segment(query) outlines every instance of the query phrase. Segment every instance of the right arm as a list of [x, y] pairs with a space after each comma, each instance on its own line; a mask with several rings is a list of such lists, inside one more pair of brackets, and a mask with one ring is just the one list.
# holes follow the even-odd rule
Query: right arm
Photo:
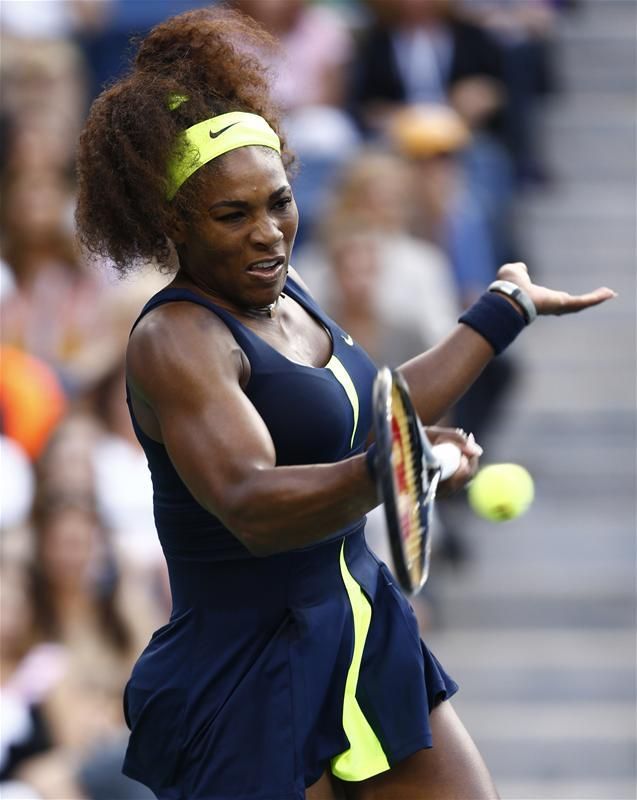
[[[254, 555], [266, 555], [305, 546], [319, 541], [360, 518], [378, 503], [377, 492], [362, 455], [329, 464], [276, 467], [275, 447], [264, 422], [241, 388], [242, 362], [237, 344], [220, 319], [201, 308], [179, 303], [162, 308], [142, 320], [131, 337], [128, 354], [128, 377], [134, 400], [148, 406], [157, 422], [160, 436], [177, 471], [197, 501], [225, 524]], [[494, 354], [485, 338], [461, 323], [443, 342], [402, 366], [415, 405], [425, 425], [436, 421], [471, 385]], [[609, 299], [615, 294], [606, 288], [576, 297], [532, 284], [523, 264], [502, 266], [498, 277], [516, 282], [529, 294], [540, 314], [572, 313]], [[456, 490], [472, 476], [474, 451], [467, 448], [462, 466], [446, 484]]]
[[150, 407], [158, 423], [161, 439], [177, 472], [197, 501], [220, 520], [255, 555], [267, 555], [317, 542], [360, 518], [378, 503], [376, 489], [366, 469], [364, 455], [331, 464], [275, 467], [275, 448], [264, 422], [241, 388], [242, 363], [236, 343], [219, 318], [196, 306], [177, 303], [161, 308], [143, 319], [132, 335], [127, 356], [129, 381], [134, 401]]

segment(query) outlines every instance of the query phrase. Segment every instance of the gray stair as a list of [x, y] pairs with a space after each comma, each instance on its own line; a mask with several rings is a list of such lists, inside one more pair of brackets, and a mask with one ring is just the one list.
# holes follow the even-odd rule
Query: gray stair
[[608, 284], [621, 294], [614, 302], [569, 319], [543, 319], [514, 345], [520, 376], [498, 429], [488, 440], [485, 462], [512, 461], [524, 464], [536, 478], [536, 500], [526, 516], [498, 526], [475, 518], [462, 500], [446, 510], [449, 519], [465, 532], [474, 560], [461, 572], [434, 565], [427, 590], [434, 624], [427, 641], [462, 687], [454, 703], [485, 757], [504, 800], [632, 800], [637, 794], [636, 745], [636, 483], [636, 173], [636, 44], [637, 4], [629, 0], [585, 0], [561, 22], [555, 52], [563, 89], [543, 109], [542, 140], [556, 180], [549, 188], [530, 192], [520, 201], [516, 221], [521, 250], [537, 280], [575, 293]]
[[635, 27], [637, 20], [637, 10], [633, 0], [584, 0], [576, 13], [566, 16], [562, 21], [560, 33], [560, 46], [556, 53], [558, 69], [567, 88], [575, 87], [589, 91], [617, 91], [634, 92], [637, 85], [635, 46]]

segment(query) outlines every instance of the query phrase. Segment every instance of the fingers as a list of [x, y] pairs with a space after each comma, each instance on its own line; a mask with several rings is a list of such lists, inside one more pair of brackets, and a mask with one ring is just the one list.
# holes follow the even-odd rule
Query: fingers
[[534, 303], [539, 314], [546, 315], [563, 315], [578, 312], [600, 304], [617, 296], [616, 292], [607, 287], [600, 287], [593, 291], [578, 295], [573, 295], [565, 291], [553, 290], [533, 283], [526, 264], [522, 262], [504, 264], [498, 271], [498, 278], [508, 280], [515, 283], [528, 293]]
[[527, 265], [522, 262], [506, 263], [500, 267], [497, 273], [497, 278], [503, 280], [508, 280], [525, 285], [529, 283], [530, 281]]
[[468, 434], [461, 428], [454, 429], [435, 426], [426, 427], [426, 433], [430, 442], [434, 445], [439, 445], [445, 442], [449, 442], [455, 445], [461, 452], [461, 454], [469, 458], [482, 455], [483, 451], [482, 447], [477, 443], [472, 433]]
[[479, 457], [484, 453], [483, 449], [476, 441], [472, 432], [467, 438], [463, 452], [469, 459], [475, 458], [479, 459]]
[[482, 448], [474, 442], [475, 450], [469, 454], [466, 452], [462, 454], [460, 466], [453, 477], [461, 481], [460, 485], [463, 486], [474, 477], [478, 469], [480, 456], [483, 452]]
[[430, 426], [425, 429], [431, 444], [439, 444], [446, 441], [455, 444], [465, 455], [470, 456], [479, 450], [478, 455], [482, 454], [482, 449], [476, 442], [472, 434], [468, 434], [461, 428], [451, 428], [436, 426]]
[[561, 293], [562, 297], [560, 305], [558, 309], [555, 313], [559, 315], [578, 312], [587, 308], [598, 305], [608, 300], [616, 297], [618, 294], [608, 287], [601, 287], [591, 292], [576, 296], [565, 293]]
[[459, 447], [461, 451], [460, 464], [452, 476], [441, 482], [439, 491], [442, 497], [448, 496], [460, 490], [475, 477], [479, 466], [479, 459], [483, 452], [482, 448], [475, 440], [473, 434], [467, 434], [461, 429], [438, 429], [440, 433], [439, 444], [444, 440], [451, 441]]
[[439, 495], [442, 497], [448, 497], [466, 486], [475, 476], [478, 469], [479, 455], [468, 456], [463, 453], [461, 456], [460, 465], [454, 474], [446, 480], [441, 482], [439, 486]]
[[475, 455], [470, 457], [463, 455], [461, 458], [461, 462], [457, 471], [453, 477], [460, 488], [463, 486], [474, 477], [477, 471], [479, 462], [479, 456]]

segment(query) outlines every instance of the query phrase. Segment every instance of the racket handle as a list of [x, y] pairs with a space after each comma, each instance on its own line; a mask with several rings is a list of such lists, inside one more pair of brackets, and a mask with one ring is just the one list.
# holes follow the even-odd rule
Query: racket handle
[[433, 451], [441, 467], [441, 473], [440, 480], [444, 481], [453, 475], [459, 467], [461, 462], [461, 452], [459, 448], [451, 442], [445, 442], [433, 446]]

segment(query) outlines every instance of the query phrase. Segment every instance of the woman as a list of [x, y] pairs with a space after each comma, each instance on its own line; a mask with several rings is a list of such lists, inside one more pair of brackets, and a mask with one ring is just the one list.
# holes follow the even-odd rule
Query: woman
[[[172, 283], [148, 302], [133, 330], [127, 353], [128, 400], [137, 435], [146, 452], [153, 478], [156, 523], [170, 572], [173, 606], [170, 622], [156, 633], [136, 665], [124, 696], [131, 735], [124, 770], [163, 798], [242, 798], [251, 800], [390, 797], [491, 798], [496, 794], [483, 763], [447, 700], [457, 687], [420, 641], [412, 611], [364, 542], [364, 514], [377, 504], [369, 439], [374, 366], [354, 341], [318, 308], [289, 264], [298, 218], [284, 166], [291, 161], [279, 133], [262, 68], [250, 54], [264, 46], [264, 33], [238, 14], [203, 11], [185, 13], [157, 26], [142, 43], [132, 72], [95, 102], [80, 143], [78, 224], [85, 247], [112, 258], [124, 273], [136, 261], [155, 259], [166, 266], [175, 252], [178, 266]], [[468, 388], [491, 358], [525, 326], [522, 312], [563, 313], [601, 302], [614, 294], [606, 289], [578, 298], [532, 285], [523, 264], [503, 266], [499, 276], [521, 287], [519, 301], [491, 292], [482, 297], [445, 341], [402, 367], [422, 419], [430, 425]], [[475, 473], [479, 450], [458, 433], [446, 433], [463, 447], [463, 461], [447, 489], [462, 486]]]

